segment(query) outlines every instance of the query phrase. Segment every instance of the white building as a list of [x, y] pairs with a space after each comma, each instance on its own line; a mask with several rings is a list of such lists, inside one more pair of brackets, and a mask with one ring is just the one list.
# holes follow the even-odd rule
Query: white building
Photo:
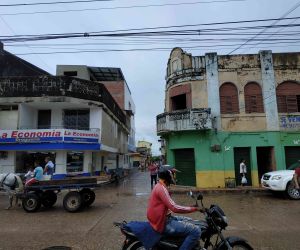
[[[35, 72], [30, 72], [32, 65], [6, 52], [2, 47], [0, 64], [5, 60], [11, 61], [17, 67], [28, 68], [22, 71], [11, 69], [9, 75], [4, 69], [0, 70], [0, 172], [25, 172], [27, 167], [33, 164], [37, 158], [43, 165], [45, 156], [50, 156], [55, 163], [55, 173], [58, 178], [69, 172], [80, 172], [84, 174], [90, 174], [101, 170], [105, 165], [109, 168], [119, 168], [128, 167], [128, 158], [127, 161], [129, 135], [132, 130], [131, 121], [133, 110], [126, 106], [127, 113], [118, 104], [104, 85], [91, 79], [85, 80], [68, 76], [49, 76], [43, 71], [35, 67]], [[130, 107], [134, 108], [133, 101]]]

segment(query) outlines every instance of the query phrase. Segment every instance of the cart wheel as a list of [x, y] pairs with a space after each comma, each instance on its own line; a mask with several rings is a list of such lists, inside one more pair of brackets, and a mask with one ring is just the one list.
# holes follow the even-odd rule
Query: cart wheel
[[45, 190], [47, 191], [43, 192], [41, 200], [42, 205], [46, 208], [50, 208], [55, 204], [57, 200], [57, 196], [55, 192], [51, 190]]
[[22, 206], [25, 211], [30, 213], [35, 212], [40, 209], [41, 205], [41, 202], [39, 198], [36, 194], [28, 194], [22, 201]]
[[63, 205], [65, 209], [69, 212], [76, 212], [81, 208], [82, 202], [82, 198], [79, 192], [75, 191], [70, 191], [72, 192], [67, 193], [64, 198], [63, 201]]
[[80, 191], [80, 192], [82, 199], [82, 206], [87, 207], [89, 207], [95, 200], [95, 193], [91, 190], [87, 188], [85, 188]]

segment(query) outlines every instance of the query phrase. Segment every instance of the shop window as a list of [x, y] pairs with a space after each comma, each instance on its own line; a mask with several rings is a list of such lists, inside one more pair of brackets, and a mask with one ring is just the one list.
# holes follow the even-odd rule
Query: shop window
[[186, 94], [180, 94], [182, 95], [178, 95], [171, 98], [172, 106], [172, 111], [185, 109], [187, 108], [186, 101]]
[[238, 93], [236, 86], [232, 83], [224, 83], [220, 88], [219, 92], [220, 96], [220, 103], [221, 113], [224, 114], [232, 114], [239, 113]]
[[2, 159], [6, 160], [8, 157], [8, 152], [6, 151], [0, 151], [0, 159]]
[[64, 128], [71, 129], [85, 130], [89, 130], [89, 124], [90, 114], [89, 110], [64, 110], [64, 119], [63, 117], [64, 123]]
[[51, 128], [51, 110], [38, 110], [38, 129], [47, 129]]
[[245, 93], [245, 112], [248, 113], [262, 113], [264, 112], [263, 103], [262, 91], [260, 85], [254, 82], [250, 83], [248, 83], [245, 87], [244, 91]]
[[71, 76], [72, 77], [77, 76], [77, 71], [64, 71], [64, 75], [67, 76]]
[[83, 167], [84, 153], [82, 152], [76, 152], [72, 151], [67, 153], [67, 172], [79, 172], [83, 171]]
[[276, 90], [277, 99], [278, 111], [280, 113], [287, 113], [300, 112], [300, 84], [295, 82], [286, 82], [279, 84]]

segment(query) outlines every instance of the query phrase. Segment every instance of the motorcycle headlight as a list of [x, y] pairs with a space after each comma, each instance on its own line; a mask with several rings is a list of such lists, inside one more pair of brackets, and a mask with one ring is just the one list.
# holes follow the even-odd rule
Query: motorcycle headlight
[[279, 180], [283, 177], [279, 175], [276, 175], [271, 178], [273, 180]]

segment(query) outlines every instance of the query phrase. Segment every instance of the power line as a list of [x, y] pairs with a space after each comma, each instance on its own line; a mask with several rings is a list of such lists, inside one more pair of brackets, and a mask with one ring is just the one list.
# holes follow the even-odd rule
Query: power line
[[[197, 36], [201, 35], [201, 32], [206, 31], [213, 31], [236, 30], [259, 29], [263, 29], [266, 27], [270, 28], [289, 27], [299, 27], [300, 24], [292, 24], [288, 25], [284, 25], [262, 26], [240, 27], [212, 29], [204, 30], [199, 29], [193, 30], [174, 30], [152, 31], [137, 32], [107, 33], [102, 32], [80, 33], [66, 34], [47, 35], [19, 36], [0, 36], [1, 40], [4, 42], [15, 42], [34, 41], [64, 39], [70, 38], [89, 37], [157, 37], [162, 36], [166, 37], [177, 36]], [[258, 41], [264, 38], [256, 39], [252, 39], [252, 41]], [[289, 39], [290, 38], [283, 38], [286, 40], [293, 40], [293, 38]], [[275, 38], [271, 40], [280, 40], [280, 38]], [[229, 39], [234, 39], [233, 37]]]
[[[279, 18], [280, 19], [274, 21], [271, 25], [274, 25], [285, 18], [287, 16], [295, 10], [300, 6], [300, 1], [289, 10]], [[256, 35], [249, 39], [243, 44], [239, 46], [233, 50], [228, 53], [229, 55], [231, 54], [242, 47], [246, 44], [251, 41], [259, 35], [263, 33], [263, 32], [269, 28], [266, 27], [265, 29], [261, 31]]]
[[74, 0], [72, 1], [63, 1], [45, 2], [27, 3], [9, 4], [0, 4], [0, 7], [8, 7], [25, 6], [44, 5], [48, 5], [63, 4], [81, 3], [99, 2], [103, 2], [114, 1], [116, 0]]
[[110, 10], [122, 9], [143, 8], [156, 7], [177, 6], [186, 5], [207, 4], [217, 3], [236, 2], [240, 2], [249, 1], [247, 0], [215, 0], [211, 1], [205, 1], [207, 2], [201, 1], [194, 2], [178, 3], [173, 3], [159, 4], [139, 5], [125, 6], [111, 7], [91, 8], [79, 9], [59, 10], [42, 11], [26, 12], [8, 13], [4, 13], [0, 14], [0, 15], [7, 16], [22, 15], [43, 14], [56, 13], [77, 12], [89, 11]]
[[[58, 33], [50, 34], [30, 35], [22, 35], [14, 36], [12, 37], [31, 36], [42, 36], [61, 35], [61, 34], [68, 35], [79, 34], [84, 35], [85, 33], [87, 37], [88, 37], [90, 33], [94, 33], [119, 32], [131, 31], [150, 30], [162, 29], [179, 28], [187, 27], [208, 26], [225, 25], [234, 24], [249, 23], [258, 22], [262, 22], [275, 21], [280, 19], [278, 18], [273, 18], [269, 19], [263, 19], [245, 20], [237, 21], [217, 22], [212, 23], [194, 24], [179, 25], [165, 26], [148, 27], [138, 28], [128, 29], [110, 30], [106, 31], [88, 32], [84, 33], [80, 32], [74, 33]], [[300, 19], [300, 17], [291, 17], [289, 18], [284, 18], [280, 20], [295, 20]], [[3, 37], [11, 37], [9, 36], [0, 36], [0, 38]], [[205, 31], [202, 28], [201, 32]], [[249, 27], [245, 27], [247, 28], [251, 28], [250, 25]], [[266, 27], [270, 27], [268, 26], [263, 26]]]

